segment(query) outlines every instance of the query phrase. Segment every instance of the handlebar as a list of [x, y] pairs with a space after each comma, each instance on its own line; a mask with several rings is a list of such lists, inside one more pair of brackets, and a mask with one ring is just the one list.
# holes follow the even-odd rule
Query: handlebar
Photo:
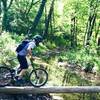
[[31, 58], [29, 59], [34, 61], [35, 60], [41, 60], [41, 58], [34, 56]]

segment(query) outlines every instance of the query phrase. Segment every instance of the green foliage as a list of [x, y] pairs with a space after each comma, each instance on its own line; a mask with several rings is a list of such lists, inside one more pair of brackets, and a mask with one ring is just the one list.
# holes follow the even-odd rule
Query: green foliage
[[[10, 59], [15, 57], [15, 40], [14, 40], [11, 38], [11, 35], [8, 33], [7, 32], [4, 32], [0, 35], [0, 64], [6, 64], [9, 65], [11, 67], [15, 66], [16, 63], [15, 60], [12, 60], [12, 61], [8, 61]], [[11, 66], [10, 65], [11, 65]]]
[[[70, 49], [60, 55], [62, 59], [63, 59], [72, 63], [75, 63], [81, 66], [81, 67], [84, 66], [82, 67], [91, 66], [89, 67], [95, 66], [99, 68], [100, 64], [99, 62], [99, 58], [96, 53], [91, 53], [88, 53], [86, 49], [87, 48], [83, 48], [79, 50], [76, 50]], [[92, 50], [95, 50], [93, 49], [91, 49], [91, 51], [92, 52]]]
[[48, 50], [48, 48], [44, 45], [41, 43], [39, 46], [39, 47], [34, 48], [32, 53], [34, 54], [32, 55], [39, 56], [40, 56]]
[[[45, 39], [43, 44], [37, 48], [33, 49], [33, 54], [38, 56], [44, 59], [50, 66], [47, 68], [49, 73], [49, 84], [52, 85], [61, 85], [64, 75], [66, 69], [64, 68], [58, 68], [57, 63], [58, 59], [60, 58], [67, 62], [80, 65], [82, 67], [86, 66], [88, 67], [95, 66], [99, 68], [100, 70], [100, 55], [97, 55], [97, 45], [96, 40], [99, 35], [97, 32], [97, 26], [98, 26], [100, 22], [99, 20], [100, 16], [99, 11], [100, 6], [98, 6], [97, 14], [96, 18], [95, 29], [93, 29], [93, 35], [90, 42], [90, 46], [85, 47], [83, 46], [84, 42], [84, 39], [87, 26], [86, 26], [88, 19], [89, 15], [90, 7], [90, 2], [93, 2], [93, 8], [98, 0], [55, 0], [54, 10], [49, 26], [48, 32]], [[40, 6], [41, 2], [34, 4], [36, 2], [40, 0], [34, 0], [29, 12], [27, 12], [29, 9], [32, 0], [15, 0], [7, 12], [6, 20], [7, 30], [5, 31], [9, 31], [13, 33], [3, 32], [3, 34], [1, 31], [2, 27], [1, 26], [3, 18], [3, 13], [4, 15], [3, 9], [0, 9], [2, 11], [0, 14], [0, 34], [0, 45], [0, 64], [4, 64], [6, 63], [8, 65], [15, 66], [17, 62], [16, 60], [8, 62], [7, 59], [11, 58], [16, 56], [15, 51], [16, 45], [18, 45], [25, 37], [26, 36], [29, 29], [32, 25], [35, 17], [36, 16]], [[33, 34], [32, 32], [31, 35], [38, 34], [44, 35], [42, 34], [45, 29], [45, 20], [47, 19], [48, 13], [51, 5], [51, 0], [47, 0], [45, 7], [46, 8], [43, 13], [40, 21], [38, 25], [37, 26], [36, 31], [33, 30]], [[76, 28], [77, 45], [78, 43], [76, 50], [71, 47], [71, 43], [73, 39], [71, 32], [71, 24], [72, 26], [71, 20], [74, 16], [76, 20], [75, 26]], [[70, 80], [69, 85], [80, 85], [80, 79], [81, 78], [76, 75], [72, 75], [71, 82]], [[50, 56], [46, 55], [42, 56], [46, 52], [50, 53], [49, 50], [51, 51], [55, 48], [59, 48], [63, 50], [57, 55]], [[76, 98], [76, 99], [80, 97], [80, 95], [78, 94], [73, 94], [73, 96], [71, 95], [64, 96], [65, 100], [70, 98], [71, 99]], [[89, 95], [85, 95], [88, 99], [85, 100], [89, 100]], [[84, 84], [88, 85], [86, 82]], [[64, 52], [63, 48], [65, 48]], [[73, 73], [67, 72], [71, 74]], [[96, 4], [99, 5], [99, 4], [100, 3]]]
[[22, 42], [22, 40], [26, 39], [25, 38], [25, 36], [26, 35], [22, 34], [19, 36], [18, 34], [12, 33], [11, 32], [11, 37], [14, 41], [15, 39], [15, 42], [19, 43], [18, 44]]
[[[33, 26], [32, 25], [32, 23], [36, 13], [37, 13], [38, 9], [39, 3], [35, 3], [37, 4], [35, 6], [31, 6], [31, 2], [32, 2], [31, 0], [21, 0], [19, 1], [14, 1], [11, 6], [7, 12], [7, 18], [6, 16], [7, 23], [6, 21], [7, 25], [7, 30], [11, 32], [16, 32], [14, 33], [21, 34], [22, 33], [27, 34], [29, 27]], [[33, 2], [33, 5], [35, 2], [37, 1], [33, 1]], [[8, 2], [10, 1], [5, 1]], [[2, 13], [3, 15], [3, 10]]]
[[[47, 43], [45, 44], [48, 49], [52, 49], [58, 47], [62, 48], [67, 47], [71, 46], [70, 45], [70, 40], [71, 36], [70, 35], [66, 35], [61, 32], [56, 32], [56, 33], [48, 36], [45, 42]], [[49, 40], [49, 41], [48, 42], [48, 40]]]

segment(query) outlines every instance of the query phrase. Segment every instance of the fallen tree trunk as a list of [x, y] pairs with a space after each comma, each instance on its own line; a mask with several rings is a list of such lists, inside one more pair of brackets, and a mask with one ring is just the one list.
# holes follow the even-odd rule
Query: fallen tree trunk
[[65, 86], [67, 87], [63, 86], [59, 86], [45, 87], [38, 88], [30, 87], [26, 86], [28, 87], [12, 87], [8, 86], [10, 87], [0, 87], [0, 93], [11, 94], [29, 94], [44, 93], [96, 93], [100, 92], [100, 86]]

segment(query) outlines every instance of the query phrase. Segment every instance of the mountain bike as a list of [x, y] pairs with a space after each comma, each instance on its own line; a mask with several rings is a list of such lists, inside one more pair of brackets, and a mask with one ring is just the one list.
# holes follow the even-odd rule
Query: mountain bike
[[[29, 74], [28, 77], [28, 81], [32, 86], [36, 87], [40, 87], [46, 84], [48, 80], [48, 75], [47, 71], [43, 68], [40, 67], [38, 68], [35, 67], [32, 59], [30, 59], [31, 64], [32, 68], [32, 70]], [[7, 86], [11, 84], [13, 80], [14, 81], [15, 81], [15, 77], [17, 73], [18, 70], [12, 69], [13, 68], [9, 68], [6, 66], [2, 66], [4, 65], [0, 66], [0, 86]]]

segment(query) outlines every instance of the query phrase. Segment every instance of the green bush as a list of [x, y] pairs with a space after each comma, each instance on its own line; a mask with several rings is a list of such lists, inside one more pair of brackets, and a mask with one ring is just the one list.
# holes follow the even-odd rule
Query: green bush
[[15, 40], [13, 40], [10, 34], [6, 32], [3, 32], [0, 37], [0, 64], [6, 64], [12, 66], [14, 66], [16, 62], [15, 60], [9, 61], [8, 60], [15, 57], [16, 55], [15, 56], [15, 51], [16, 45], [15, 44]]

